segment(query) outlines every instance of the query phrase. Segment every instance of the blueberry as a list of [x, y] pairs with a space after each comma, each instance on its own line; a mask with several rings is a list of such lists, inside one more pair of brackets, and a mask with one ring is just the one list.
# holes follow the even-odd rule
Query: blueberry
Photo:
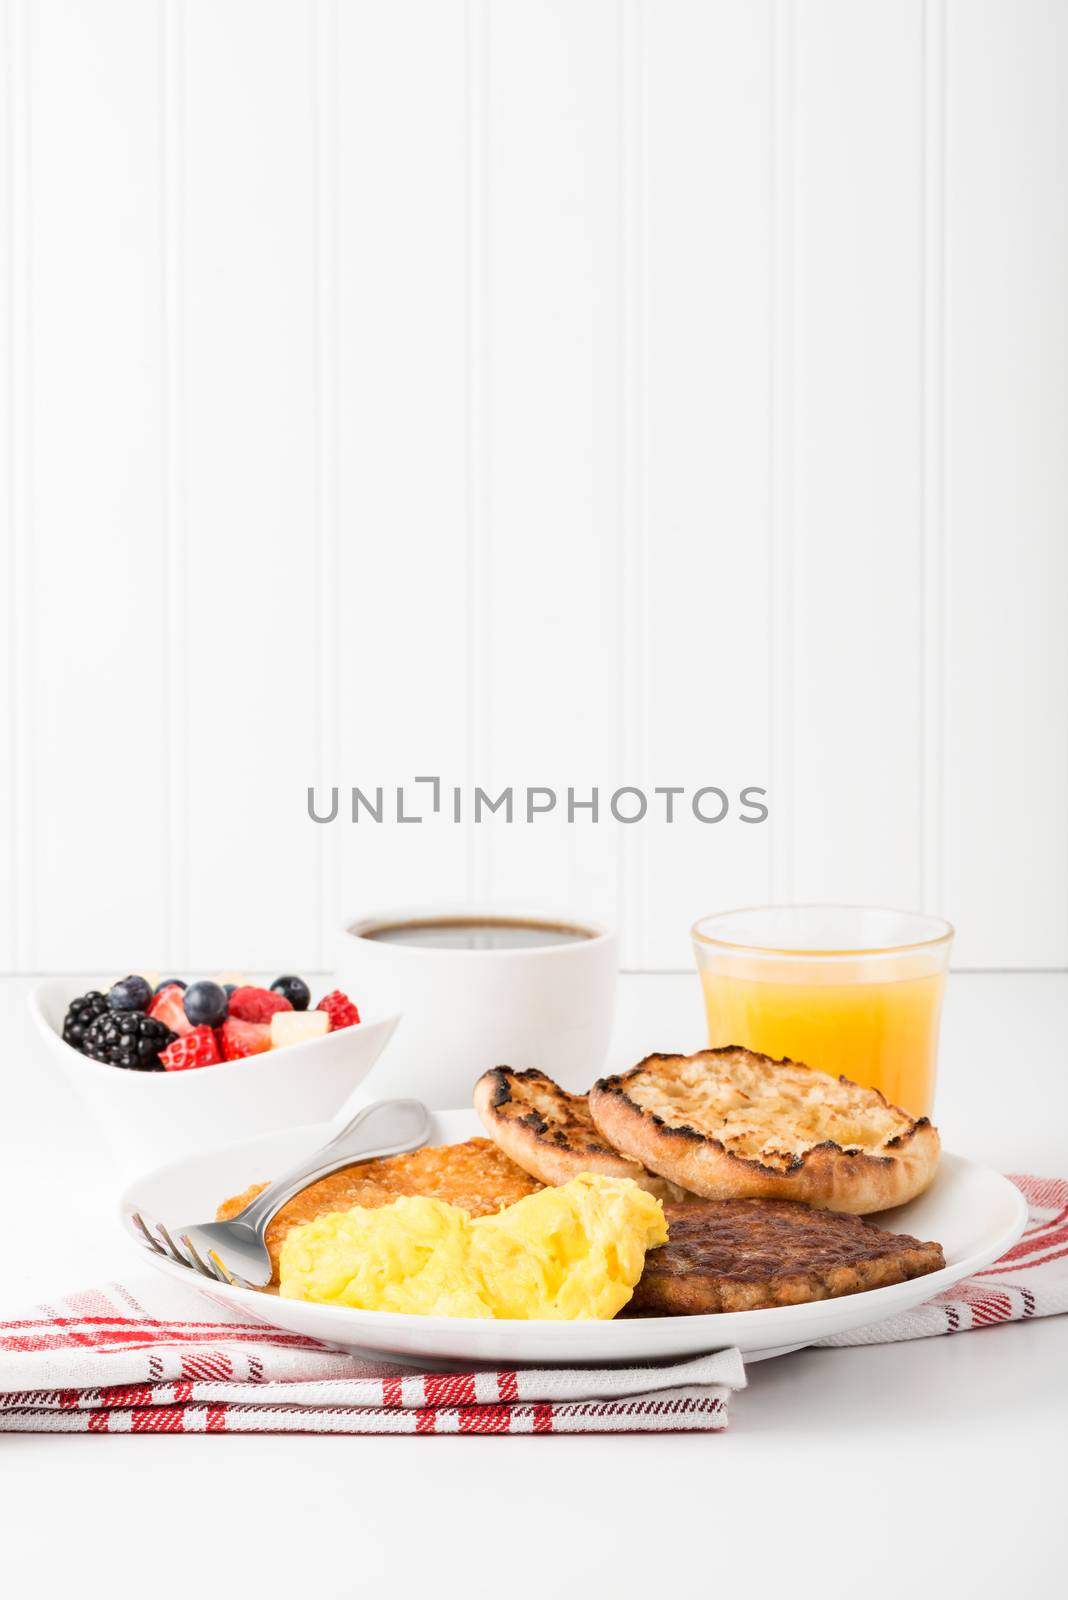
[[156, 987], [154, 991], [157, 995], [169, 986], [177, 986], [184, 990], [188, 987], [186, 981], [178, 978], [169, 978], [160, 982]]
[[223, 987], [228, 999], [235, 991], [238, 985], [231, 983], [227, 983], [223, 985]]
[[136, 975], [130, 975], [113, 985], [108, 994], [108, 1003], [111, 1009], [117, 1011], [144, 1011], [154, 997], [151, 987], [143, 977]]
[[204, 1025], [215, 1026], [222, 1023], [227, 1013], [228, 998], [222, 986], [210, 980], [203, 980], [193, 984], [186, 989], [183, 999], [184, 1007], [189, 1022], [196, 1026]]
[[290, 1002], [295, 1011], [303, 1011], [307, 1009], [310, 1002], [310, 990], [308, 986], [300, 977], [292, 975], [282, 975], [271, 984], [271, 990], [281, 995]]

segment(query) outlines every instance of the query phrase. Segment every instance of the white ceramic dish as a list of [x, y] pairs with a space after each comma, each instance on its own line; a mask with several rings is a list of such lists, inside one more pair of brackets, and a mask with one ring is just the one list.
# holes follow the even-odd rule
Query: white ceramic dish
[[358, 1087], [388, 1043], [399, 1020], [396, 1015], [380, 1016], [315, 1040], [236, 1061], [179, 1072], [133, 1072], [92, 1061], [62, 1041], [62, 1025], [69, 1003], [83, 988], [67, 979], [50, 979], [36, 986], [30, 996], [30, 1008], [45, 1048], [126, 1171], [136, 1171], [213, 1145], [332, 1118]]
[[[310, 1304], [256, 1291], [195, 1283], [222, 1304], [237, 1304], [268, 1323], [346, 1348], [374, 1352], [392, 1359], [471, 1364], [501, 1362], [579, 1364], [669, 1359], [734, 1345], [750, 1356], [775, 1354], [907, 1310], [998, 1258], [1022, 1234], [1028, 1212], [1020, 1192], [1001, 1175], [954, 1155], [944, 1155], [935, 1183], [921, 1198], [878, 1219], [888, 1228], [943, 1243], [947, 1268], [920, 1279], [838, 1299], [796, 1306], [708, 1316], [634, 1318], [603, 1322], [506, 1321], [436, 1318]], [[220, 1199], [272, 1174], [326, 1140], [328, 1125], [257, 1138], [177, 1162], [136, 1180], [121, 1199], [122, 1213], [138, 1210], [171, 1226], [210, 1219]], [[444, 1143], [467, 1139], [481, 1130], [472, 1111], [435, 1112], [432, 1140]], [[143, 1250], [141, 1259], [188, 1283], [190, 1271]]]

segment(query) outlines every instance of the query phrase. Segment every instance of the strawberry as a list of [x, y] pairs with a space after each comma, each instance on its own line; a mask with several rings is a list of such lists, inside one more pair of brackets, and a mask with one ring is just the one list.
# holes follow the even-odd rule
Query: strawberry
[[154, 999], [148, 1010], [148, 1015], [160, 1021], [172, 1031], [180, 1036], [188, 1035], [194, 1026], [189, 1022], [184, 1009], [183, 990], [178, 984], [172, 984], [162, 990]]
[[248, 985], [236, 988], [230, 997], [228, 1012], [230, 1017], [249, 1022], [266, 1023], [275, 1012], [292, 1009], [291, 1002], [280, 994], [260, 987]]
[[324, 997], [319, 1003], [316, 1009], [327, 1013], [330, 1020], [330, 1031], [334, 1031], [360, 1023], [360, 1016], [356, 1006], [341, 990], [335, 990]]
[[206, 1024], [189, 1030], [161, 1052], [160, 1059], [167, 1071], [185, 1070], [219, 1063], [221, 1057], [214, 1030]]
[[223, 1057], [228, 1061], [243, 1058], [267, 1051], [271, 1048], [271, 1029], [268, 1023], [251, 1022], [229, 1017], [217, 1031]]

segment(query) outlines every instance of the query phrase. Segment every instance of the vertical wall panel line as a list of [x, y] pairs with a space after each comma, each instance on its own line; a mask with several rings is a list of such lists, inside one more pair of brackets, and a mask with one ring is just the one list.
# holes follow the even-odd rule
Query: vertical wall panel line
[[923, 45], [922, 300], [922, 442], [923, 625], [920, 716], [921, 824], [922, 849], [921, 878], [923, 902], [927, 911], [939, 913], [944, 909], [945, 876], [944, 863], [945, 752], [947, 676], [946, 672], [945, 355], [946, 265], [945, 180], [946, 126], [946, 0], [925, 0]]
[[30, 737], [31, 675], [30, 613], [33, 588], [32, 537], [32, 355], [30, 329], [31, 301], [29, 55], [30, 16], [26, 0], [10, 0], [6, 13], [7, 105], [9, 162], [8, 259], [9, 281], [9, 470], [10, 560], [9, 564], [10, 754], [11, 947], [15, 971], [36, 970], [33, 889], [36, 840], [33, 831], [33, 744]]
[[[467, 509], [465, 548], [467, 573], [466, 702], [465, 799], [470, 808], [474, 784], [494, 785], [491, 749], [491, 705], [492, 683], [491, 634], [492, 560], [489, 479], [489, 351], [491, 332], [488, 261], [489, 189], [487, 128], [490, 63], [489, 13], [483, 0], [467, 0], [465, 11], [467, 77], [466, 88], [466, 254], [466, 489]], [[477, 827], [469, 820], [465, 829], [465, 877], [467, 900], [484, 903], [491, 899], [493, 882], [490, 826]]]
[[[16, 419], [17, 387], [15, 375], [16, 308], [15, 257], [16, 246], [15, 193], [16, 178], [15, 133], [14, 0], [5, 0], [0, 17], [0, 103], [3, 107], [4, 208], [0, 224], [0, 265], [4, 282], [5, 420], [3, 479], [5, 500], [7, 601], [8, 712], [6, 734], [8, 783], [13, 786], [18, 752], [18, 651], [16, 643], [18, 565], [16, 551], [17, 499], [16, 476], [17, 434]], [[5, 943], [5, 960], [15, 965], [18, 917], [22, 891], [18, 879], [18, 834], [13, 793], [9, 793], [6, 848], [8, 856]]]
[[794, 757], [793, 636], [793, 581], [796, 561], [793, 470], [795, 395], [794, 327], [795, 249], [797, 184], [796, 143], [796, 84], [797, 20], [794, 0], [774, 0], [771, 35], [772, 123], [770, 180], [772, 225], [771, 316], [771, 509], [769, 539], [770, 592], [769, 645], [771, 656], [769, 721], [771, 822], [769, 888], [772, 902], [789, 901], [793, 895], [794, 835], [793, 804]]
[[161, 313], [162, 522], [166, 584], [164, 640], [164, 692], [168, 730], [163, 796], [166, 867], [166, 965], [182, 968], [190, 962], [189, 937], [187, 793], [189, 740], [186, 649], [187, 627], [187, 544], [188, 490], [186, 450], [185, 151], [185, 0], [162, 0], [160, 19], [161, 116], [160, 149]]
[[[643, 382], [644, 328], [643, 305], [644, 139], [642, 0], [620, 0], [618, 24], [619, 54], [619, 348], [620, 352], [618, 629], [618, 783], [643, 787], [646, 779], [647, 719], [645, 658], [647, 634], [643, 576], [645, 549]], [[642, 827], [618, 829], [617, 868], [621, 966], [642, 971], [647, 965], [645, 901], [647, 855]]]
[[[318, 783], [327, 787], [344, 782], [339, 770], [341, 743], [340, 658], [340, 503], [341, 489], [340, 400], [339, 123], [338, 46], [339, 25], [337, 0], [317, 0], [314, 10], [314, 132], [315, 378], [315, 478], [313, 486], [317, 573], [317, 731]], [[334, 941], [343, 910], [339, 904], [342, 838], [347, 812], [343, 802], [335, 825], [315, 828], [318, 857], [317, 930], [319, 969], [330, 970], [335, 964]]]

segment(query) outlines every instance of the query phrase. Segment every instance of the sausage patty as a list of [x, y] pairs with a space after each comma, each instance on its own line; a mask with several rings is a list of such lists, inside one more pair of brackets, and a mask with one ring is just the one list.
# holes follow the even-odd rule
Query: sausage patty
[[821, 1300], [893, 1284], [935, 1271], [946, 1265], [940, 1244], [884, 1231], [862, 1217], [815, 1209], [796, 1201], [745, 1199], [665, 1205], [670, 1241], [647, 1254], [644, 1272], [628, 1309], [658, 1314], [689, 1314], [731, 1312]]

